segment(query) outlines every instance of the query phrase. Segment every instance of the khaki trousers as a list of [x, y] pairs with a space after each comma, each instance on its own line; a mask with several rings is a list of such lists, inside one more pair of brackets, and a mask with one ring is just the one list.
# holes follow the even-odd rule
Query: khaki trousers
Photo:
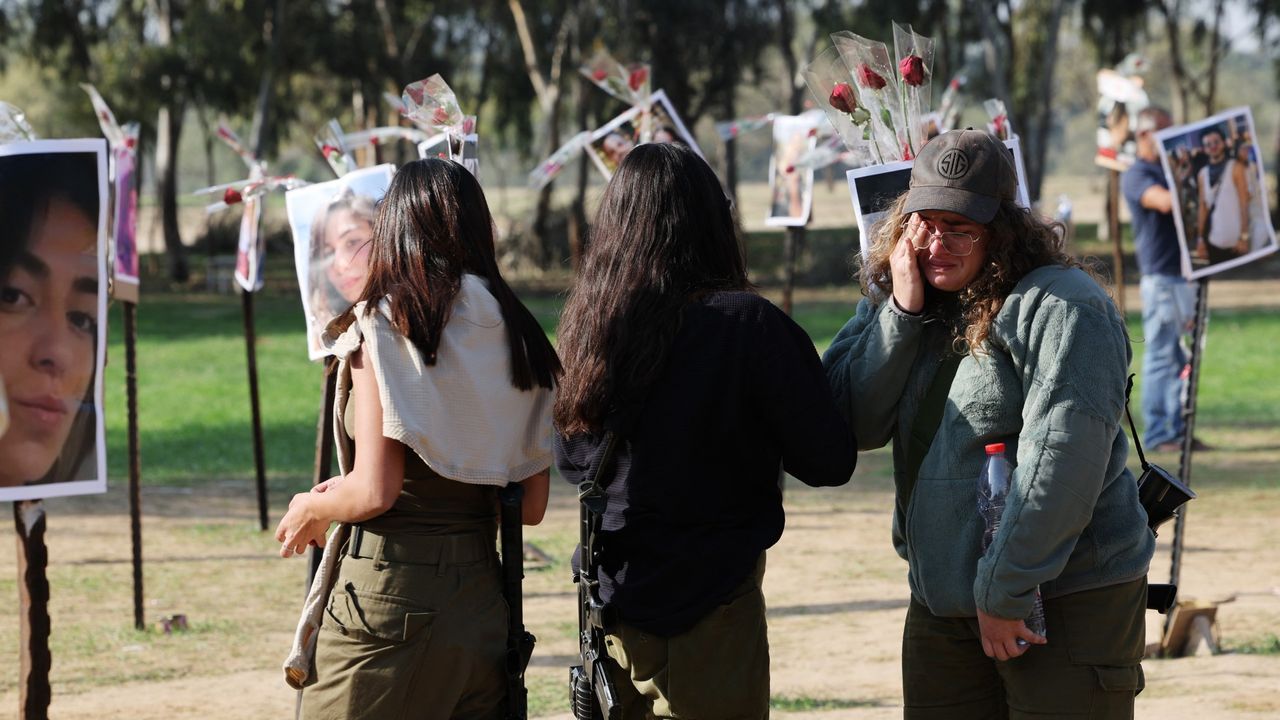
[[316, 684], [303, 690], [301, 716], [310, 720], [337, 720], [341, 718], [448, 720], [498, 720], [503, 716], [505, 696], [504, 658], [507, 630], [507, 613], [493, 539], [480, 534], [419, 537], [366, 533], [357, 541], [354, 537], [342, 559], [317, 642]]
[[726, 604], [719, 606], [686, 633], [668, 638], [651, 635], [620, 622], [605, 639], [609, 655], [614, 661], [608, 665], [623, 711], [623, 720], [653, 720], [661, 717], [682, 720], [757, 720], [769, 717], [769, 660], [765, 605], [761, 587], [765, 562], [762, 554], [755, 573], [740, 586]]
[[1024, 655], [1006, 662], [998, 662], [983, 654], [976, 618], [941, 618], [933, 615], [913, 598], [909, 606], [903, 640], [904, 717], [908, 720], [1056, 719], [1131, 720], [1135, 697], [1145, 685], [1141, 664], [1145, 642], [1146, 579], [1044, 600], [1048, 645], [1030, 647]]

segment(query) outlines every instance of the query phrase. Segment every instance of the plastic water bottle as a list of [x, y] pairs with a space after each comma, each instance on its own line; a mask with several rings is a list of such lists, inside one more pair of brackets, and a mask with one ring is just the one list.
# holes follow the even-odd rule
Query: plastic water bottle
[[[1005, 455], [1006, 447], [1004, 443], [993, 443], [985, 446], [986, 458], [977, 482], [977, 511], [984, 521], [984, 530], [980, 549], [985, 553], [999, 528], [1006, 500], [1012, 480], [1013, 466]], [[1038, 587], [1035, 592], [1035, 603], [1031, 615], [1025, 620], [1027, 627], [1038, 635], [1045, 636], [1045, 628], [1043, 602]], [[1025, 643], [1019, 639], [1019, 644]]]

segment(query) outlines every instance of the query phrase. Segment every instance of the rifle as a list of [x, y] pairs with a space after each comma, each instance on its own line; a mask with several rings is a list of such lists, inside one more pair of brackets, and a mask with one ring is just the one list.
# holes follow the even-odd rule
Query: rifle
[[501, 525], [501, 551], [503, 578], [503, 594], [509, 609], [509, 622], [505, 666], [507, 686], [507, 703], [506, 720], [525, 720], [527, 716], [527, 690], [523, 680], [537, 638], [524, 628], [522, 610], [523, 548], [522, 533], [522, 503], [524, 488], [520, 483], [510, 483], [498, 491]]
[[[579, 569], [572, 578], [578, 586], [579, 604], [578, 608], [580, 657], [581, 664], [570, 668], [570, 696], [574, 717], [578, 720], [620, 720], [622, 712], [613, 683], [607, 672], [608, 659], [603, 636], [616, 619], [611, 608], [600, 600], [597, 574], [599, 549], [596, 540], [607, 504], [605, 489], [611, 477], [607, 475], [619, 437], [613, 430], [606, 430], [599, 462], [578, 487], [580, 503], [580, 556]], [[600, 482], [601, 474], [605, 474], [604, 483]]]

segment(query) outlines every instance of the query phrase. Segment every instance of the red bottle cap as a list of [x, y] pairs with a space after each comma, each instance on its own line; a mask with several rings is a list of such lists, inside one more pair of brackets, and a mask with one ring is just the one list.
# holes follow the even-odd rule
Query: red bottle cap
[[993, 443], [985, 446], [986, 455], [992, 455], [1003, 454], [1005, 451], [1005, 443]]

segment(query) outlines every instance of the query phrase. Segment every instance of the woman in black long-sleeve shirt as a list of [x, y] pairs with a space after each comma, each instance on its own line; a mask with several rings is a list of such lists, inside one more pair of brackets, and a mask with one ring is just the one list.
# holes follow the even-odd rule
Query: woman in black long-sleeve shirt
[[606, 420], [622, 431], [606, 492], [608, 502], [599, 539], [600, 599], [614, 608], [618, 621], [606, 631], [611, 670], [625, 706], [624, 717], [756, 718], [768, 715], [768, 650], [761, 585], [765, 550], [779, 540], [784, 522], [778, 467], [814, 487], [847, 483], [855, 464], [855, 443], [833, 403], [812, 341], [791, 319], [752, 291], [739, 249], [737, 228], [719, 181], [701, 157], [680, 146], [653, 144], [632, 149], [604, 193], [583, 270], [568, 300], [558, 334], [565, 370], [556, 404], [556, 462], [562, 474], [576, 485], [601, 452]]

